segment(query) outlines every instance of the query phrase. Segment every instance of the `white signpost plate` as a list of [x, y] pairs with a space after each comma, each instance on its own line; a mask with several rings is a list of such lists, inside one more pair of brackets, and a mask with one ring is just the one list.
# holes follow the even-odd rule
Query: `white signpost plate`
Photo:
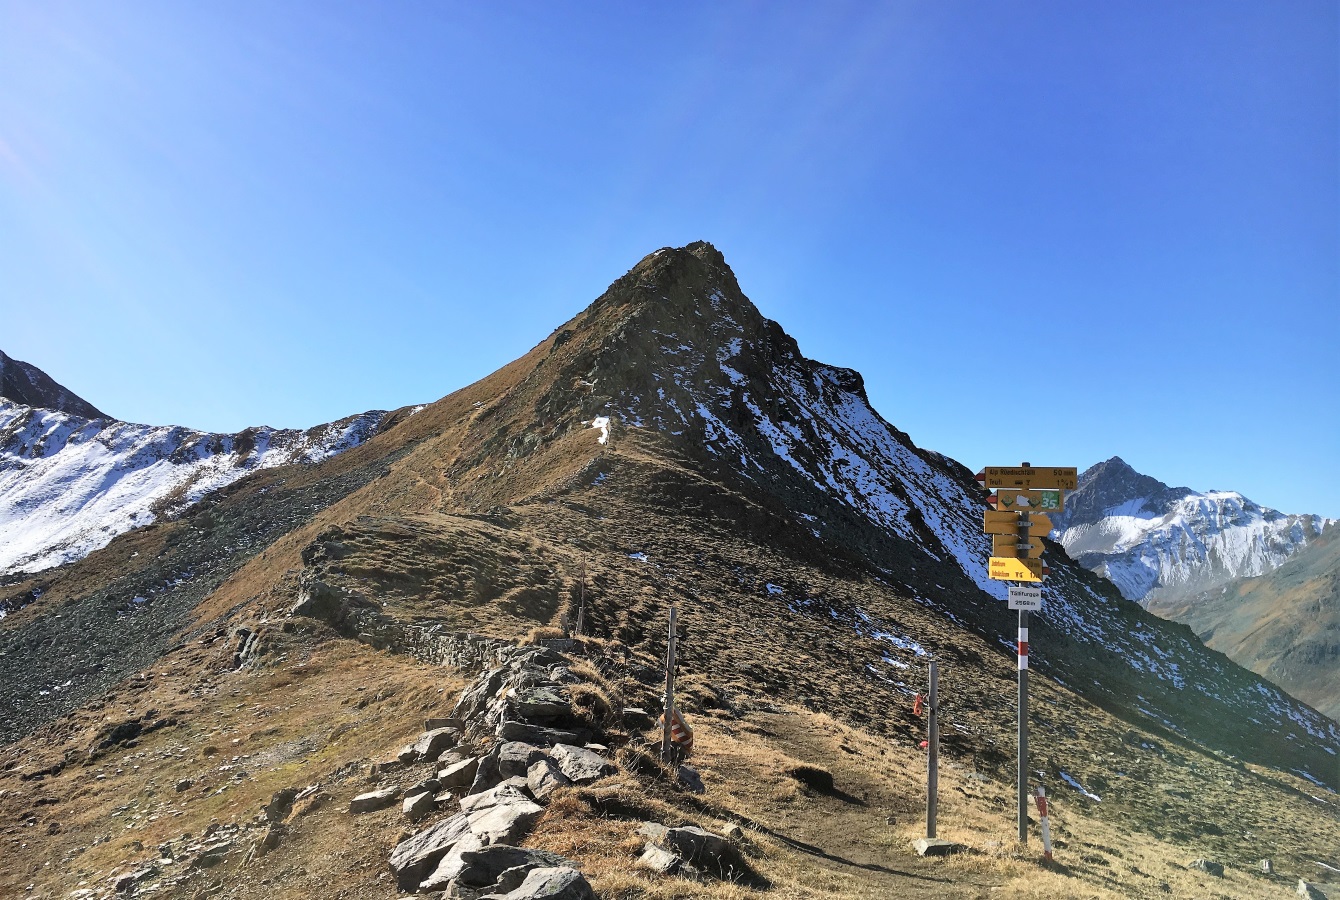
[[1042, 593], [1040, 588], [1010, 585], [1008, 589], [1008, 608], [1015, 610], [1039, 611], [1042, 607]]

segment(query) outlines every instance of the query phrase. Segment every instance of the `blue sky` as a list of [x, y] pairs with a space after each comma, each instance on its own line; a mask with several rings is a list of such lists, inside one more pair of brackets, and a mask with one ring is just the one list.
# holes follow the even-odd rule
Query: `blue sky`
[[651, 250], [705, 238], [722, 249], [751, 298], [796, 337], [807, 356], [861, 370], [874, 406], [916, 441], [969, 464], [1088, 465], [1114, 454], [1170, 484], [1238, 490], [1277, 509], [1340, 516], [1340, 63], [1340, 5], [1325, 2], [676, 4], [657, 10], [626, 4], [0, 2], [0, 349], [39, 366], [107, 412], [129, 420], [232, 431], [248, 425], [306, 426], [365, 409], [435, 400], [525, 352]]

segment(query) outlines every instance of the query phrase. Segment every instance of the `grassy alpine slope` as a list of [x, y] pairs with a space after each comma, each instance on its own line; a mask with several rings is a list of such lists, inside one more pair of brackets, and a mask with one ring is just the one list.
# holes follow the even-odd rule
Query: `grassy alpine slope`
[[[1014, 667], [1011, 617], [974, 574], [986, 556], [979, 531], [981, 503], [963, 467], [914, 445], [867, 409], [858, 375], [811, 362], [746, 300], [714, 248], [703, 244], [655, 253], [522, 359], [413, 415], [403, 412], [369, 443], [318, 465], [258, 472], [171, 522], [125, 535], [78, 563], [0, 589], [11, 614], [0, 622], [0, 703], [14, 728], [0, 757], [0, 841], [8, 855], [0, 892], [27, 897], [107, 892], [113, 874], [210, 835], [237, 835], [238, 851], [171, 889], [185, 896], [393, 896], [385, 855], [407, 825], [397, 809], [351, 818], [346, 800], [368, 787], [368, 765], [411, 739], [424, 717], [449, 713], [464, 676], [401, 652], [426, 628], [515, 640], [571, 611], [582, 565], [589, 573], [591, 655], [653, 669], [664, 649], [665, 608], [677, 601], [688, 630], [679, 661], [707, 794], [686, 797], [636, 769], [554, 800], [530, 841], [577, 859], [602, 896], [1269, 896], [1340, 863], [1340, 803], [1319, 781], [1337, 783], [1336, 736], [1322, 718], [1200, 644], [1188, 630], [1145, 613], [1054, 549], [1046, 612], [1034, 619], [1033, 766], [1055, 799], [1058, 867], [1045, 871], [1013, 841]], [[731, 820], [747, 827], [754, 867], [772, 886], [700, 885], [636, 872], [632, 829], [647, 814], [718, 827]], [[975, 852], [938, 863], [910, 855], [922, 800], [921, 726], [909, 709], [929, 655], [940, 660], [946, 710], [941, 831]], [[319, 784], [276, 851], [248, 859], [246, 825], [277, 790]], [[623, 668], [610, 670], [609, 692], [645, 704], [656, 698]], [[801, 763], [831, 772], [835, 789], [821, 791], [793, 777]], [[1222, 880], [1184, 866], [1198, 856], [1229, 866]], [[290, 615], [299, 597], [322, 598], [321, 616]], [[602, 414], [612, 418], [608, 443], [589, 424]], [[1250, 873], [1262, 856], [1273, 858], [1278, 876]]]

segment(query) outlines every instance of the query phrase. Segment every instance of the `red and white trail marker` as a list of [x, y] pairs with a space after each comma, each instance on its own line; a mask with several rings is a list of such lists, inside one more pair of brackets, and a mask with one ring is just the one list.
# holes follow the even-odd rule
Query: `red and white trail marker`
[[1048, 802], [1045, 795], [1045, 789], [1039, 785], [1036, 789], [1035, 799], [1039, 812], [1040, 822], [1044, 852], [1043, 857], [1045, 861], [1052, 862], [1052, 846], [1049, 821]]

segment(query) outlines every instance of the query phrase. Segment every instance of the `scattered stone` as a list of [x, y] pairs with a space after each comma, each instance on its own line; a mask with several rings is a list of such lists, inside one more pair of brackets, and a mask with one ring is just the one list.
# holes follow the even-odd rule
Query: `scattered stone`
[[430, 777], [419, 781], [405, 790], [406, 795], [415, 794], [423, 792], [436, 793], [442, 788], [441, 784], [436, 777]]
[[272, 799], [262, 810], [262, 816], [265, 821], [272, 823], [282, 822], [292, 813], [293, 805], [299, 793], [297, 789], [285, 788], [272, 795]]
[[435, 810], [436, 806], [435, 793], [428, 791], [423, 791], [417, 793], [409, 794], [405, 797], [402, 807], [403, 814], [412, 821], [417, 822]]
[[705, 786], [698, 771], [693, 767], [686, 765], [679, 765], [677, 773], [677, 782], [683, 789], [695, 794], [705, 794]]
[[595, 900], [595, 894], [582, 874], [574, 868], [564, 866], [560, 867], [542, 867], [533, 869], [528, 873], [524, 882], [518, 887], [504, 895], [507, 900]]
[[580, 747], [562, 743], [555, 746], [552, 751], [552, 757], [566, 777], [576, 784], [587, 784], [595, 781], [614, 770], [614, 766], [607, 760], [598, 754]]
[[376, 776], [391, 773], [405, 768], [406, 763], [398, 759], [386, 760], [374, 763], [370, 766], [369, 775]]
[[223, 841], [211, 844], [203, 848], [193, 862], [193, 867], [202, 869], [211, 868], [223, 862], [234, 846], [231, 841]]
[[581, 744], [582, 737], [581, 733], [566, 730], [547, 728], [522, 722], [508, 720], [498, 724], [495, 734], [500, 741], [521, 741], [539, 746], [552, 746], [558, 744]]
[[924, 857], [946, 856], [958, 853], [964, 850], [964, 845], [937, 838], [922, 838], [915, 841], [913, 845], [918, 855]]
[[356, 814], [384, 809], [394, 804], [399, 797], [400, 793], [399, 789], [395, 787], [390, 787], [370, 792], [356, 796], [350, 803], [349, 812]]
[[1300, 879], [1297, 888], [1296, 892], [1298, 896], [1309, 898], [1312, 900], [1327, 900], [1327, 895], [1317, 887], [1308, 883], [1305, 879]]
[[498, 772], [505, 778], [517, 776], [525, 776], [533, 763], [545, 756], [544, 752], [534, 745], [522, 742], [513, 741], [502, 744], [499, 749], [497, 757]]
[[685, 826], [667, 829], [664, 842], [658, 842], [662, 846], [674, 850], [686, 859], [695, 863], [718, 861], [729, 849], [726, 839], [696, 826]]
[[730, 823], [723, 831], [723, 836], [733, 843], [739, 843], [745, 840], [745, 834], [743, 828], [739, 825], [735, 823]]
[[464, 724], [460, 719], [449, 717], [426, 718], [424, 725], [424, 732], [430, 732], [445, 728], [452, 728], [463, 731], [464, 729]]
[[395, 872], [399, 889], [403, 891], [415, 891], [442, 859], [462, 838], [471, 833], [468, 814], [462, 813], [444, 820], [401, 842], [394, 848], [389, 859], [390, 868]]
[[653, 720], [645, 709], [638, 707], [625, 707], [622, 712], [624, 725], [632, 731], [642, 731], [652, 728]]
[[575, 683], [580, 680], [570, 670], [566, 665], [558, 665], [553, 667], [549, 670], [548, 677], [550, 681], [558, 684]]
[[502, 774], [498, 770], [497, 747], [494, 747], [493, 752], [480, 759], [480, 767], [474, 771], [474, 779], [466, 789], [465, 794], [476, 794], [488, 789], [502, 780]]
[[461, 762], [450, 765], [437, 773], [437, 778], [442, 788], [466, 788], [472, 784], [476, 776], [479, 764], [479, 760], [475, 758], [470, 758]]
[[520, 693], [514, 698], [516, 712], [524, 719], [550, 719], [571, 715], [571, 703], [550, 687], [536, 687]]
[[1272, 860], [1268, 858], [1263, 858], [1259, 863], [1260, 872], [1265, 875], [1269, 875], [1273, 874], [1273, 864]]
[[194, 781], [188, 778], [187, 779], [183, 779], [177, 782], [174, 789], [179, 793], [187, 790], [194, 785]]
[[661, 875], [672, 875], [677, 873], [685, 862], [682, 857], [653, 843], [649, 842], [645, 845], [643, 854], [639, 857], [638, 864]]
[[158, 874], [158, 868], [151, 866], [118, 876], [114, 882], [114, 890], [118, 893], [132, 893], [137, 885], [141, 882]]
[[469, 813], [469, 824], [472, 831], [485, 844], [513, 843], [525, 835], [543, 812], [543, 808], [532, 802], [523, 800]]
[[528, 792], [528, 782], [526, 778], [514, 777], [502, 782], [494, 787], [480, 793], [461, 798], [460, 805], [463, 812], [476, 812], [496, 806], [520, 802], [530, 802], [532, 798]]
[[[432, 884], [448, 880], [473, 888], [493, 888], [495, 893], [508, 891], [520, 885], [529, 871], [541, 867], [576, 866], [573, 862], [552, 852], [497, 844], [453, 854], [450, 866], [445, 861], [432, 876]], [[513, 882], [508, 888], [500, 884], [500, 877], [506, 872], [513, 872]]]
[[536, 800], [545, 800], [556, 790], [562, 787], [570, 786], [572, 782], [562, 771], [555, 761], [547, 757], [542, 757], [531, 765], [527, 772], [527, 782], [529, 790]]
[[1223, 877], [1224, 871], [1224, 866], [1220, 863], [1208, 859], [1198, 858], [1188, 864], [1188, 868], [1201, 871], [1216, 877]]
[[412, 749], [418, 754], [416, 758], [434, 760], [443, 752], [459, 743], [461, 732], [455, 728], [445, 727], [427, 731], [412, 745]]
[[411, 765], [419, 760], [420, 754], [413, 744], [402, 747], [397, 753], [395, 758], [403, 765]]

